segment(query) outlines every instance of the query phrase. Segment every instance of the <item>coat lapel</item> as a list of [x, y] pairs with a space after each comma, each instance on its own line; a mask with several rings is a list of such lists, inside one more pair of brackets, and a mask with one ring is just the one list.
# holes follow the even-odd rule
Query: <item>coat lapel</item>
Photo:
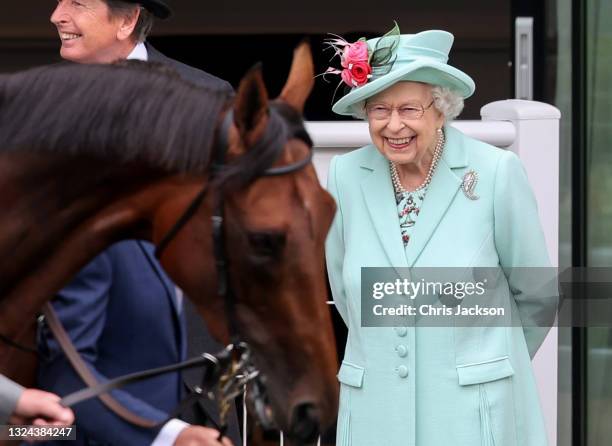
[[361, 168], [371, 171], [361, 182], [361, 186], [367, 208], [374, 227], [391, 265], [395, 267], [408, 267], [402, 241], [393, 188], [390, 177], [388, 161], [374, 147], [370, 156], [362, 163]]
[[169, 58], [168, 58], [158, 51], [151, 45], [147, 42], [145, 42], [145, 46], [147, 50], [148, 60], [150, 62], [164, 63], [168, 63]]
[[467, 166], [467, 154], [463, 145], [459, 132], [451, 127], [445, 126], [446, 141], [443, 155], [433, 176], [409, 242], [406, 248], [406, 255], [408, 266], [412, 267], [427, 244], [457, 193], [462, 182], [462, 178], [456, 170]]
[[154, 246], [151, 244], [146, 244], [139, 241], [138, 243], [140, 246], [144, 255], [150, 264], [152, 269], [158, 277], [167, 293], [168, 297], [170, 300], [176, 316], [180, 314], [174, 285], [169, 279], [154, 255]]

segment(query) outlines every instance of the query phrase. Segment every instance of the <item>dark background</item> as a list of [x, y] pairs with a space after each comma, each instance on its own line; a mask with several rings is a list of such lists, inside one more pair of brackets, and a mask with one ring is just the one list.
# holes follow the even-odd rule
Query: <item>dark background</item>
[[[403, 33], [412, 33], [428, 29], [442, 29], [452, 32], [456, 38], [449, 62], [473, 76], [477, 87], [475, 95], [467, 101], [462, 119], [478, 119], [480, 107], [489, 102], [510, 97], [512, 93], [512, 25], [510, 0], [438, 0], [434, 2], [416, 1], [380, 0], [374, 2], [361, 0], [345, 1], [311, 0], [307, 2], [294, 2], [266, 0], [257, 2], [238, 0], [231, 3], [196, 0], [169, 1], [175, 11], [173, 17], [156, 25], [150, 41], [167, 55], [220, 76], [237, 86], [242, 75], [256, 62], [262, 61], [266, 81], [272, 98], [279, 93], [288, 72], [294, 47], [303, 38], [309, 36], [318, 73], [323, 73], [329, 64], [330, 52], [323, 52], [323, 42], [329, 32], [339, 34], [351, 41], [363, 36], [372, 37], [386, 32], [397, 21]], [[38, 0], [34, 2], [3, 2], [0, 18], [0, 72], [9, 72], [58, 61], [59, 40], [49, 17], [55, 5], [55, 0]], [[347, 119], [334, 116], [330, 111], [333, 95], [340, 77], [329, 76], [330, 84], [319, 78], [306, 108], [306, 118], [310, 120]], [[340, 88], [335, 98], [342, 96]]]

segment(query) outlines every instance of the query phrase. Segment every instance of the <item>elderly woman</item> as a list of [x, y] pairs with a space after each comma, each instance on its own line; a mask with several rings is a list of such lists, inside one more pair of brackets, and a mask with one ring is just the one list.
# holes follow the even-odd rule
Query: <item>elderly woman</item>
[[332, 40], [345, 70], [327, 70], [342, 75], [342, 80], [354, 88], [333, 106], [334, 113], [367, 118], [372, 144], [333, 159], [330, 167], [328, 188], [337, 201], [337, 213], [326, 246], [329, 276], [335, 305], [349, 329], [346, 350], [338, 376], [341, 386], [337, 444], [359, 446], [479, 446], [540, 446], [548, 444], [530, 360], [542, 342], [547, 330], [535, 326], [441, 327], [363, 327], [361, 317], [361, 267], [499, 267], [503, 272], [495, 290], [521, 320], [550, 302], [524, 301], [528, 279], [513, 272], [512, 267], [544, 267], [550, 264], [533, 194], [521, 163], [515, 154], [470, 138], [447, 124], [463, 109], [463, 100], [474, 93], [474, 82], [468, 75], [446, 63], [454, 37], [448, 32], [433, 30], [411, 35], [388, 34], [382, 38], [349, 44], [339, 39]]

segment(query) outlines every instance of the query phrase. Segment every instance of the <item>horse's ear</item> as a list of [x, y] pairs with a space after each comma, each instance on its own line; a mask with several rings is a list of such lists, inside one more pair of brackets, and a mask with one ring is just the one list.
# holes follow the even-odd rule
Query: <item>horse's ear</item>
[[239, 133], [240, 137], [247, 147], [254, 143], [260, 136], [260, 133], [264, 130], [267, 124], [268, 114], [268, 94], [264, 84], [262, 75], [261, 64], [258, 64], [250, 69], [241, 81], [237, 92], [234, 104], [234, 122]]
[[279, 97], [301, 113], [303, 111], [304, 105], [314, 85], [314, 66], [311, 53], [310, 46], [307, 41], [303, 41], [294, 51], [293, 60], [288, 79]]

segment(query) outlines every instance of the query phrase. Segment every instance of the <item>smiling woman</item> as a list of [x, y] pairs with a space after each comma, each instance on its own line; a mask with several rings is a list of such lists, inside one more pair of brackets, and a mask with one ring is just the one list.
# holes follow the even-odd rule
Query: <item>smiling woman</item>
[[330, 42], [340, 57], [342, 70], [330, 69], [326, 73], [339, 74], [351, 90], [332, 107], [335, 113], [367, 118], [372, 144], [331, 160], [327, 187], [337, 201], [338, 210], [326, 244], [327, 265], [334, 301], [349, 330], [343, 363], [337, 376], [341, 384], [337, 446], [354, 446], [388, 444], [479, 446], [543, 446], [547, 442], [530, 360], [547, 333], [546, 327], [489, 327], [484, 313], [474, 315], [474, 326], [466, 327], [454, 323], [457, 313], [448, 308], [449, 324], [423, 327], [418, 316], [407, 314], [401, 306], [392, 310], [405, 316], [405, 327], [364, 327], [360, 302], [362, 267], [393, 267], [499, 267], [508, 272], [490, 293], [514, 313], [514, 320], [530, 320], [531, 311], [554, 312], [555, 300], [526, 301], [538, 284], [523, 275], [510, 273], [513, 267], [549, 266], [549, 261], [535, 203], [524, 171], [516, 155], [469, 138], [447, 124], [456, 117], [475, 88], [471, 77], [447, 63], [454, 36], [439, 29], [401, 36], [397, 27], [383, 37], [350, 43], [336, 37]]
[[373, 143], [384, 156], [389, 159], [399, 176], [399, 183], [409, 190], [415, 190], [424, 184], [435, 154], [438, 142], [443, 136], [440, 130], [444, 122], [444, 115], [438, 110], [432, 106], [434, 102], [432, 97], [431, 86], [423, 83], [406, 81], [400, 82], [377, 94], [367, 101], [366, 110], [370, 135]]

